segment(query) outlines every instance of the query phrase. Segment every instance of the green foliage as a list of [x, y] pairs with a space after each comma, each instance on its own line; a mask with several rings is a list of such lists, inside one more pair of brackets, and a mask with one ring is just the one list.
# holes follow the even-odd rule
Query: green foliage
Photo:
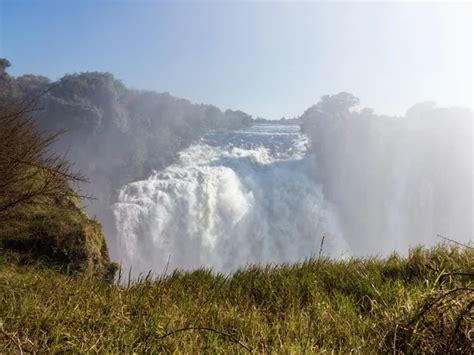
[[132, 282], [124, 276], [112, 287], [96, 279], [65, 275], [43, 265], [16, 266], [4, 258], [0, 262], [0, 348], [2, 352], [28, 351], [49, 352], [117, 352], [121, 353], [166, 352], [193, 353], [200, 352], [223, 353], [267, 352], [292, 353], [333, 351], [346, 353], [415, 352], [462, 353], [470, 350], [469, 332], [472, 325], [472, 309], [474, 256], [472, 250], [463, 250], [442, 245], [429, 250], [420, 248], [412, 250], [407, 258], [394, 255], [386, 259], [308, 260], [300, 264], [261, 267], [251, 266], [228, 276], [202, 269], [191, 272], [174, 271], [169, 275], [154, 279], [150, 274]]

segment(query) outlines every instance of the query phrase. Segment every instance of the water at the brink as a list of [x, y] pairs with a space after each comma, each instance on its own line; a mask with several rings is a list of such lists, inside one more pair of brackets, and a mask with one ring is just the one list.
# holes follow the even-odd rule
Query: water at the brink
[[333, 208], [324, 198], [321, 187], [310, 176], [310, 160], [305, 158], [307, 139], [296, 126], [265, 126], [253, 127], [229, 133], [214, 133], [207, 136], [198, 143], [180, 153], [178, 161], [163, 171], [157, 172], [146, 180], [132, 183], [122, 188], [118, 202], [114, 207], [118, 237], [119, 258], [125, 268], [132, 266], [133, 274], [150, 271], [161, 273], [164, 269], [210, 267], [219, 272], [231, 272], [247, 264], [259, 264], [301, 261], [319, 253], [321, 237], [325, 235], [324, 254], [335, 257], [349, 254], [349, 248], [343, 238]]

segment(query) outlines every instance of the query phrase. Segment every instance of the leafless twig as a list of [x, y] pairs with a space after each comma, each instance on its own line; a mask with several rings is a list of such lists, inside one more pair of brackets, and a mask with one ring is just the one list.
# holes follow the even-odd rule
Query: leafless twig
[[461, 243], [457, 241], [446, 237], [438, 234], [437, 237], [441, 238], [448, 241], [463, 247], [470, 249], [474, 249], [474, 247], [472, 247], [466, 244]]

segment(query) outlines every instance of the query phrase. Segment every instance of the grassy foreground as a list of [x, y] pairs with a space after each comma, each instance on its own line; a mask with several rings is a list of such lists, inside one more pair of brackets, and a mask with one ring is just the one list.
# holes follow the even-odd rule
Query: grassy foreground
[[474, 250], [441, 245], [429, 250], [420, 248], [412, 250], [407, 258], [392, 256], [386, 259], [357, 259], [341, 261], [311, 259], [301, 264], [245, 268], [230, 276], [219, 275], [207, 270], [174, 273], [160, 278], [144, 277], [137, 281], [110, 285], [93, 277], [71, 276], [49, 267], [38, 265], [18, 266], [5, 254], [0, 261], [0, 353], [35, 352], [168, 352], [187, 353], [208, 352], [231, 353], [294, 353], [334, 351], [347, 353], [388, 352], [418, 352], [467, 353], [472, 350], [474, 289]]

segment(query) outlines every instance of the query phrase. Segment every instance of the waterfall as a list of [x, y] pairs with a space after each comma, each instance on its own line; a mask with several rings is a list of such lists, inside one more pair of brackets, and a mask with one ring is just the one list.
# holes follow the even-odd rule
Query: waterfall
[[175, 268], [186, 269], [208, 267], [220, 272], [230, 272], [248, 264], [263, 264], [301, 261], [319, 252], [319, 245], [323, 234], [325, 238], [324, 253], [336, 257], [349, 253], [349, 248], [342, 235], [334, 208], [323, 196], [322, 189], [310, 175], [312, 159], [306, 157], [307, 137], [300, 133], [298, 126], [265, 126], [261, 125], [238, 131], [224, 133], [214, 132], [180, 153], [176, 163], [159, 172], [155, 172], [146, 180], [131, 183], [121, 188], [118, 201], [114, 206], [117, 231], [117, 257], [126, 269], [131, 266], [134, 274], [151, 270], [159, 274], [167, 267], [171, 270]]

